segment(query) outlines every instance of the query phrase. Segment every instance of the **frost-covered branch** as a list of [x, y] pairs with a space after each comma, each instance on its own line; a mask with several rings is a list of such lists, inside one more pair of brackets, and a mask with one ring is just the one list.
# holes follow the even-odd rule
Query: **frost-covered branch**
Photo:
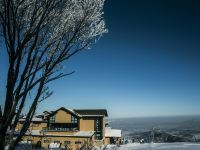
[[[0, 0], [0, 26], [8, 56], [9, 64], [7, 80], [7, 88], [5, 102], [2, 114], [0, 119], [2, 120], [0, 124], [0, 149], [4, 149], [7, 145], [7, 149], [12, 149], [22, 137], [29, 127], [31, 119], [40, 101], [48, 97], [53, 93], [46, 89], [46, 84], [69, 74], [63, 73], [63, 62], [67, 60], [84, 49], [88, 49], [94, 43], [107, 31], [103, 17], [103, 10], [104, 0]], [[6, 132], [14, 119], [11, 132], [12, 130], [14, 133], [17, 122], [27, 100], [31, 101], [31, 105], [25, 122], [19, 135], [15, 139], [11, 138], [7, 144], [5, 140]], [[33, 97], [28, 99], [27, 96], [29, 92]]]

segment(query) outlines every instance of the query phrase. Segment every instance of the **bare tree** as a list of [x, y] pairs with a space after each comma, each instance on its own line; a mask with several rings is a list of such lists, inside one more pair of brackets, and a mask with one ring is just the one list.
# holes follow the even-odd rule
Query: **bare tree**
[[[75, 54], [80, 51], [88, 48], [101, 37], [103, 33], [107, 32], [103, 18], [103, 10], [104, 0], [0, 0], [0, 30], [2, 33], [8, 56], [9, 64], [7, 79], [7, 87], [5, 101], [0, 118], [0, 149], [14, 149], [14, 147], [21, 139], [27, 130], [37, 107], [38, 103], [48, 97], [52, 94], [47, 85], [50, 82], [73, 73], [73, 72], [64, 74], [62, 70], [62, 63], [67, 60]], [[20, 133], [14, 138], [14, 132], [21, 113], [25, 105], [25, 101], [30, 100], [26, 97], [31, 93], [31, 105]], [[9, 128], [12, 122], [11, 130]]]

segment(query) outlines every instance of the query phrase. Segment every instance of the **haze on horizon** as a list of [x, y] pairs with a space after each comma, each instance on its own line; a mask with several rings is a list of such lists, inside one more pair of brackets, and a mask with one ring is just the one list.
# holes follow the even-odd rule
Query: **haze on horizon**
[[[67, 63], [63, 66], [66, 72], [75, 70], [75, 74], [54, 82], [50, 86], [54, 92], [53, 96], [41, 103], [37, 112], [40, 113], [46, 110], [55, 110], [60, 107], [84, 109], [106, 108], [110, 118], [133, 117], [156, 116], [169, 116], [200, 115], [200, 20], [200, 1], [192, 0], [156, 0], [152, 1], [146, 0], [107, 0], [105, 3], [105, 19], [109, 32], [105, 35], [93, 46], [91, 50], [85, 51], [74, 57]], [[2, 105], [4, 101], [6, 86], [7, 63], [5, 51], [0, 50], [0, 66], [1, 70], [0, 81], [0, 104]], [[1, 44], [1, 49], [6, 48]]]

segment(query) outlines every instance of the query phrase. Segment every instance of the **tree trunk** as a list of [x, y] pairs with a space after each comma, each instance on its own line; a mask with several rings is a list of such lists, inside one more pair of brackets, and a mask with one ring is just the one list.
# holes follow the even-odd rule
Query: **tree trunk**
[[13, 140], [10, 144], [9, 142], [9, 148], [5, 150], [14, 150], [15, 148], [15, 144], [14, 146]]
[[0, 134], [0, 150], [4, 150], [5, 144], [5, 140], [6, 132], [5, 131], [1, 131]]

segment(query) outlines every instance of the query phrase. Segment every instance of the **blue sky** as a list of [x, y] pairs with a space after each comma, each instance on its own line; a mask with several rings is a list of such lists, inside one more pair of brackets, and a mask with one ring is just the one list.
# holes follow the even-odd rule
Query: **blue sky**
[[[107, 0], [105, 4], [105, 18], [109, 33], [105, 34], [91, 49], [78, 54], [64, 64], [65, 71], [75, 71], [75, 74], [53, 82], [50, 86], [54, 93], [51, 97], [42, 103], [38, 108], [38, 113], [47, 110], [54, 110], [61, 106], [72, 108], [107, 108], [110, 118], [121, 117], [155, 116], [178, 115], [200, 115], [200, 14], [200, 2], [191, 0], [192, 1], [156, 0], [152, 1], [144, 0]], [[0, 102], [3, 104], [5, 89], [6, 63], [6, 55], [2, 46], [0, 54], [0, 66], [1, 70], [0, 83]]]

